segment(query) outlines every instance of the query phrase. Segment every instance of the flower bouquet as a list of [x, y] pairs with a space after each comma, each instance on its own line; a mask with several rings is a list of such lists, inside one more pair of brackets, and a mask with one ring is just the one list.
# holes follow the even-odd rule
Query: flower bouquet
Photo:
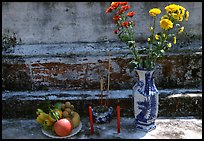
[[127, 47], [131, 52], [133, 56], [133, 60], [130, 63], [132, 67], [131, 68], [143, 69], [150, 70], [154, 69], [157, 58], [163, 57], [165, 52], [171, 48], [172, 44], [176, 44], [177, 38], [178, 35], [184, 31], [184, 26], [180, 26], [184, 20], [184, 18], [187, 22], [189, 17], [189, 12], [183, 7], [179, 5], [175, 4], [171, 4], [166, 6], [165, 9], [166, 13], [165, 14], [161, 16], [159, 23], [160, 25], [160, 29], [156, 29], [156, 20], [158, 19], [158, 15], [161, 14], [161, 10], [158, 8], [153, 8], [149, 10], [149, 14], [152, 18], [153, 19], [153, 23], [151, 27], [150, 28], [150, 34], [148, 38], [147, 39], [147, 43], [145, 47], [137, 47], [134, 37], [134, 27], [136, 26], [136, 22], [134, 18], [134, 17], [136, 13], [135, 11], [129, 11], [130, 7], [131, 8], [128, 2], [112, 2], [110, 6], [106, 9], [105, 13], [113, 13], [113, 19], [115, 26], [114, 33], [118, 35], [119, 39], [127, 44]]
[[106, 9], [106, 13], [114, 13], [113, 19], [116, 29], [115, 27], [114, 33], [118, 35], [118, 36], [121, 41], [126, 43], [127, 47], [133, 55], [133, 59], [130, 63], [130, 70], [136, 69], [136, 71], [139, 77], [139, 80], [133, 87], [134, 108], [135, 124], [136, 129], [146, 131], [150, 131], [156, 128], [155, 121], [157, 117], [158, 111], [159, 98], [158, 94], [159, 94], [154, 82], [153, 75], [154, 70], [157, 59], [163, 57], [166, 51], [172, 47], [172, 44], [176, 44], [177, 40], [177, 36], [184, 31], [184, 26], [180, 26], [184, 20], [188, 21], [189, 16], [189, 12], [183, 7], [179, 5], [175, 4], [170, 4], [165, 7], [165, 14], [161, 16], [159, 23], [160, 28], [156, 30], [156, 20], [158, 19], [158, 15], [161, 14], [161, 10], [158, 8], [153, 8], [149, 10], [149, 14], [152, 18], [153, 22], [149, 29], [150, 30], [150, 34], [147, 39], [146, 45], [143, 47], [138, 47], [134, 38], [134, 28], [136, 24], [135, 20], [133, 18], [137, 12], [128, 10], [132, 7], [126, 2], [112, 2], [110, 6]]

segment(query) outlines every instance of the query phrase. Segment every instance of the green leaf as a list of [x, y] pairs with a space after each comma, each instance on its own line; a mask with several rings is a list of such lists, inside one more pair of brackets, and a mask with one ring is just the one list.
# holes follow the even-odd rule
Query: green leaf
[[134, 45], [132, 44], [135, 44], [135, 41], [128, 41], [127, 45], [130, 47]]
[[160, 50], [160, 51], [163, 55], [165, 52], [164, 50]]
[[129, 36], [127, 35], [123, 35], [120, 39], [122, 40], [120, 41], [127, 42], [129, 40]]
[[139, 63], [138, 61], [131, 61], [130, 63], [129, 61], [130, 67], [130, 72], [131, 72], [136, 68], [138, 67]]
[[140, 49], [142, 50], [138, 50], [139, 55], [140, 54], [144, 54], [146, 51], [146, 49]]

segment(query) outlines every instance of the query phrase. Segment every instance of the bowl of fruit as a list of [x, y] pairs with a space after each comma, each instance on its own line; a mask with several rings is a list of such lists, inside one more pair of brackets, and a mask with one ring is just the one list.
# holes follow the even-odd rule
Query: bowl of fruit
[[82, 128], [82, 124], [80, 120], [80, 116], [73, 105], [68, 101], [64, 102], [65, 103], [58, 102], [53, 105], [52, 104], [52, 108], [49, 107], [48, 113], [45, 112], [41, 109], [37, 109], [36, 113], [37, 115], [36, 122], [40, 124], [42, 127], [42, 133], [49, 137], [54, 138], [67, 138], [73, 136], [78, 133], [81, 129]]

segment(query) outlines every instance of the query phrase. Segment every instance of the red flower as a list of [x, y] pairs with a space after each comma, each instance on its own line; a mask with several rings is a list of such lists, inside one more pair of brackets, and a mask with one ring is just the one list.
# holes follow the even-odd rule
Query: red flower
[[118, 34], [118, 30], [114, 30], [114, 33], [117, 34]]
[[125, 10], [122, 9], [118, 11], [117, 14], [119, 14], [119, 15], [123, 13]]
[[132, 17], [134, 16], [136, 12], [135, 12], [131, 11], [133, 12], [129, 12], [125, 15], [127, 16]]
[[127, 2], [120, 2], [119, 1], [120, 5], [124, 6], [122, 5], [127, 5], [129, 3]]
[[117, 15], [113, 17], [113, 19], [116, 23], [120, 18], [120, 17], [121, 16]]
[[125, 11], [131, 8], [130, 7], [129, 5], [124, 5], [126, 6], [121, 6], [121, 8]]
[[123, 22], [122, 21], [122, 26], [126, 27], [127, 29], [129, 26], [129, 22], [127, 21]]
[[112, 8], [115, 9], [119, 6], [119, 2], [112, 2], [111, 5]]
[[105, 13], [109, 13], [112, 12], [113, 8], [112, 10], [112, 7], [109, 7], [107, 8]]

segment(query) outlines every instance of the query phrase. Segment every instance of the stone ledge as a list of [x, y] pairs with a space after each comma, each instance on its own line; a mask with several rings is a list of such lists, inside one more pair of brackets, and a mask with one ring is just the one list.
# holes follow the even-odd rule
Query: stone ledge
[[[67, 100], [65, 99], [74, 100], [95, 100], [99, 99], [99, 96], [101, 92], [98, 90], [53, 90], [50, 90], [46, 91], [19, 91], [15, 92], [9, 91], [3, 91], [2, 94], [2, 100]], [[202, 93], [202, 90], [200, 89], [162, 89], [164, 90], [159, 90], [159, 94], [165, 97], [171, 98], [176, 97], [186, 97], [190, 96], [191, 97], [195, 97], [200, 96], [200, 94], [196, 95], [198, 93]], [[110, 90], [109, 99], [127, 99], [132, 97], [132, 89], [128, 89], [124, 90]], [[104, 91], [104, 94], [107, 94], [107, 91]]]
[[[65, 102], [63, 101], [69, 101], [73, 103], [78, 111], [82, 115], [87, 115], [87, 110], [89, 105], [96, 106], [99, 104], [99, 98], [100, 94], [99, 91], [42, 91], [38, 92], [3, 92], [2, 97], [2, 105], [3, 113], [2, 118], [20, 118], [24, 117], [27, 118], [31, 118], [35, 116], [35, 112], [37, 108], [47, 109], [49, 102], [54, 103], [57, 101]], [[196, 89], [182, 89], [178, 90], [160, 90], [159, 101], [159, 111], [158, 116], [176, 117], [177, 116], [196, 116], [202, 119], [202, 90]], [[121, 110], [121, 116], [129, 116], [133, 115], [133, 105], [132, 90], [116, 90], [110, 92], [110, 96], [107, 103], [115, 109], [118, 102], [120, 102]], [[15, 109], [12, 113], [8, 112], [7, 108], [8, 109]], [[114, 111], [114, 116], [116, 114]], [[105, 97], [104, 100], [105, 102]]]
[[[126, 44], [122, 42], [112, 42], [109, 41], [105, 42], [75, 42], [71, 43], [51, 44], [33, 44], [29, 45], [29, 44], [22, 45], [18, 45], [14, 47], [13, 52], [8, 53], [2, 52], [3, 57], [8, 57], [10, 56], [11, 58], [16, 57], [30, 58], [31, 57], [60, 57], [58, 56], [65, 57], [71, 57], [78, 56], [76, 57], [82, 56], [80, 57], [87, 56], [98, 56], [98, 55], [102, 56], [106, 56], [108, 55], [108, 51], [110, 50], [112, 55], [115, 56], [121, 56], [130, 52], [126, 46]], [[183, 41], [179, 42], [175, 45], [170, 50], [166, 52], [166, 55], [179, 54], [188, 54], [195, 53], [197, 52], [202, 53], [202, 40], [198, 39], [190, 42]], [[146, 43], [138, 42], [137, 43], [137, 47], [140, 48], [146, 46]]]

